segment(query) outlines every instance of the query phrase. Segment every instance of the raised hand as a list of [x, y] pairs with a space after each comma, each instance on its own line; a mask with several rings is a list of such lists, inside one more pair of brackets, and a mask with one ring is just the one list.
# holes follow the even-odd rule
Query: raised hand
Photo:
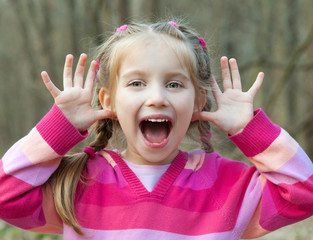
[[221, 66], [224, 92], [221, 91], [214, 77], [212, 77], [211, 87], [217, 106], [217, 110], [214, 112], [202, 112], [194, 114], [193, 120], [209, 121], [213, 123], [218, 127], [231, 135], [241, 132], [242, 130], [253, 117], [253, 100], [263, 81], [264, 73], [260, 72], [251, 88], [246, 92], [242, 92], [241, 81], [236, 59], [229, 59], [229, 65], [227, 57], [221, 57]]
[[86, 130], [97, 120], [110, 117], [111, 113], [105, 110], [94, 110], [91, 104], [96, 71], [97, 65], [97, 61], [92, 61], [89, 68], [86, 79], [84, 84], [84, 73], [87, 60], [87, 54], [82, 54], [77, 65], [73, 81], [72, 76], [73, 55], [67, 55], [66, 57], [63, 75], [63, 80], [64, 90], [60, 91], [53, 83], [45, 71], [41, 73], [42, 78], [45, 85], [55, 100], [55, 103], [71, 123], [81, 132]]

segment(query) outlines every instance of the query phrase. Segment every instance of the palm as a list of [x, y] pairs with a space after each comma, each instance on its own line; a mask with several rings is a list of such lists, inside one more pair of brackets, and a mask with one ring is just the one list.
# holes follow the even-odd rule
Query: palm
[[226, 132], [232, 135], [240, 132], [253, 117], [253, 103], [254, 97], [261, 85], [264, 75], [263, 73], [259, 73], [258, 77], [252, 87], [246, 92], [242, 92], [241, 86], [241, 82], [239, 73], [236, 61], [233, 58], [229, 61], [231, 69], [231, 75], [228, 65], [228, 61], [226, 57], [222, 57], [221, 61], [222, 75], [224, 92], [221, 92], [213, 76], [212, 79], [212, 89], [216, 102], [217, 106], [217, 110], [214, 112], [202, 112], [198, 114], [197, 119], [200, 120], [213, 122], [217, 126]]
[[[71, 122], [75, 126], [80, 130], [84, 130], [88, 128], [93, 122], [95, 117], [93, 117], [94, 111], [91, 105], [91, 96], [85, 89], [73, 88], [62, 92], [55, 98], [56, 105], [60, 108], [63, 113]], [[72, 103], [75, 102], [75, 104]]]
[[55, 104], [59, 107], [62, 112], [68, 119], [78, 130], [82, 132], [86, 130], [96, 121], [100, 119], [109, 117], [109, 113], [104, 110], [94, 110], [91, 105], [92, 95], [96, 69], [97, 64], [94, 60], [91, 64], [84, 85], [84, 71], [86, 63], [87, 57], [85, 54], [82, 54], [78, 63], [74, 76], [74, 80], [72, 80], [72, 68], [73, 58], [71, 55], [67, 55], [64, 69], [63, 80], [64, 90], [60, 91], [52, 82], [46, 72], [43, 72], [42, 75], [43, 80], [47, 88], [55, 100]]

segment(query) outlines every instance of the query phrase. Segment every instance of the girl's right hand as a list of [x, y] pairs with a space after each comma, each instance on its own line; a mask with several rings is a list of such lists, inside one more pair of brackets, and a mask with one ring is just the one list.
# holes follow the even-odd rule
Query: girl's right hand
[[55, 103], [71, 123], [81, 132], [86, 131], [92, 124], [98, 120], [111, 117], [111, 112], [104, 110], [97, 110], [93, 109], [91, 104], [94, 84], [97, 66], [97, 61], [92, 61], [84, 84], [84, 74], [87, 58], [87, 54], [82, 54], [77, 65], [73, 81], [72, 76], [73, 55], [67, 55], [66, 57], [63, 75], [63, 80], [64, 90], [60, 91], [53, 83], [45, 71], [41, 73], [42, 78], [45, 85], [55, 100]]

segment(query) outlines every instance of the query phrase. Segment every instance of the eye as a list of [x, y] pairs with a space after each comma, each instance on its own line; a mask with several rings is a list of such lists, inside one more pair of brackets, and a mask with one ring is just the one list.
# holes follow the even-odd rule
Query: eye
[[183, 86], [179, 83], [177, 82], [170, 82], [167, 86], [167, 88], [179, 88]]
[[130, 82], [128, 86], [137, 87], [143, 87], [144, 85], [145, 84], [141, 81], [137, 80]]

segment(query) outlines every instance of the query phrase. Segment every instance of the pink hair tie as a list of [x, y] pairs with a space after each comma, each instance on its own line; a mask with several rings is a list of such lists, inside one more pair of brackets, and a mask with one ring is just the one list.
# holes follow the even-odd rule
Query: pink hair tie
[[97, 66], [97, 70], [95, 74], [95, 81], [98, 82], [99, 82], [97, 78], [97, 74], [98, 72], [97, 71], [99, 70], [100, 66], [99, 60], [96, 60], [97, 64], [98, 62]]
[[116, 29], [116, 32], [125, 31], [127, 29], [128, 25], [124, 25]]
[[89, 155], [89, 156], [93, 158], [94, 156], [95, 158], [95, 152], [93, 148], [88, 146], [84, 148], [83, 152], [84, 152]]
[[199, 37], [200, 44], [204, 50], [205, 46], [206, 48], [206, 43], [203, 39]]
[[171, 21], [167, 22], [172, 25], [176, 28], [178, 28], [177, 24], [175, 22]]
[[96, 60], [97, 64], [97, 70], [99, 70], [100, 66], [99, 60]]

